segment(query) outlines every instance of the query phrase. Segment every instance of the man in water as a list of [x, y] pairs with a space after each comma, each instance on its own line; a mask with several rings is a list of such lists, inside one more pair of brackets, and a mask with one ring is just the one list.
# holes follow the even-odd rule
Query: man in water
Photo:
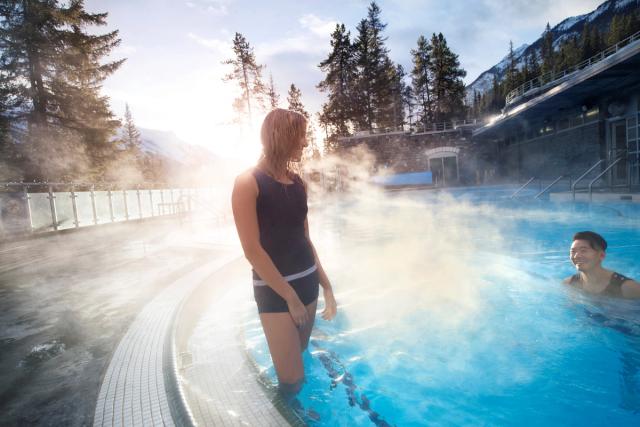
[[607, 243], [603, 237], [593, 231], [583, 231], [574, 234], [570, 252], [570, 259], [577, 269], [577, 273], [565, 279], [563, 283], [576, 287], [590, 293], [630, 299], [640, 298], [640, 284], [632, 279], [602, 267], [602, 262], [606, 255]]

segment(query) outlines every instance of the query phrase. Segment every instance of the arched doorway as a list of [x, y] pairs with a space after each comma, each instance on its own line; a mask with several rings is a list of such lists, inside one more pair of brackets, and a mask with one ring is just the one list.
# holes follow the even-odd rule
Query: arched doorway
[[459, 182], [458, 181], [459, 177], [458, 156], [460, 149], [456, 147], [439, 147], [428, 150], [425, 153], [428, 159], [429, 167], [435, 184], [444, 186]]

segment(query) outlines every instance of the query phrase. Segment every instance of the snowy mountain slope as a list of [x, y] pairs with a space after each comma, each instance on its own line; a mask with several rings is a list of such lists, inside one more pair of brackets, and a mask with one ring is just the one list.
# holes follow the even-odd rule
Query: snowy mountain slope
[[195, 164], [202, 164], [208, 162], [220, 162], [219, 158], [205, 148], [189, 144], [180, 139], [172, 131], [162, 131], [153, 129], [139, 128], [141, 135], [142, 144], [141, 147], [144, 152], [160, 155], [186, 165]]

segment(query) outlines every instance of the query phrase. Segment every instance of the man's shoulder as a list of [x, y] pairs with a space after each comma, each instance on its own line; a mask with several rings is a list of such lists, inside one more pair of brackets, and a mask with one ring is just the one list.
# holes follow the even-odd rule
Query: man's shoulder
[[626, 278], [621, 284], [621, 288], [623, 295], [627, 298], [640, 298], [640, 283], [630, 278]]

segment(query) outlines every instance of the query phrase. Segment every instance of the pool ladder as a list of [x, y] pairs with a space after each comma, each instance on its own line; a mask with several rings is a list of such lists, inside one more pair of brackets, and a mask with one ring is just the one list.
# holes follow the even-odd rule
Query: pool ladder
[[[569, 177], [563, 174], [558, 177], [545, 187], [538, 192], [534, 197], [534, 199], [538, 199], [544, 194], [548, 191], [557, 183], [564, 178]], [[516, 196], [530, 184], [537, 179], [535, 176], [530, 178], [527, 182], [516, 190], [509, 198], [516, 198]], [[542, 186], [542, 180], [540, 180], [540, 186]]]

